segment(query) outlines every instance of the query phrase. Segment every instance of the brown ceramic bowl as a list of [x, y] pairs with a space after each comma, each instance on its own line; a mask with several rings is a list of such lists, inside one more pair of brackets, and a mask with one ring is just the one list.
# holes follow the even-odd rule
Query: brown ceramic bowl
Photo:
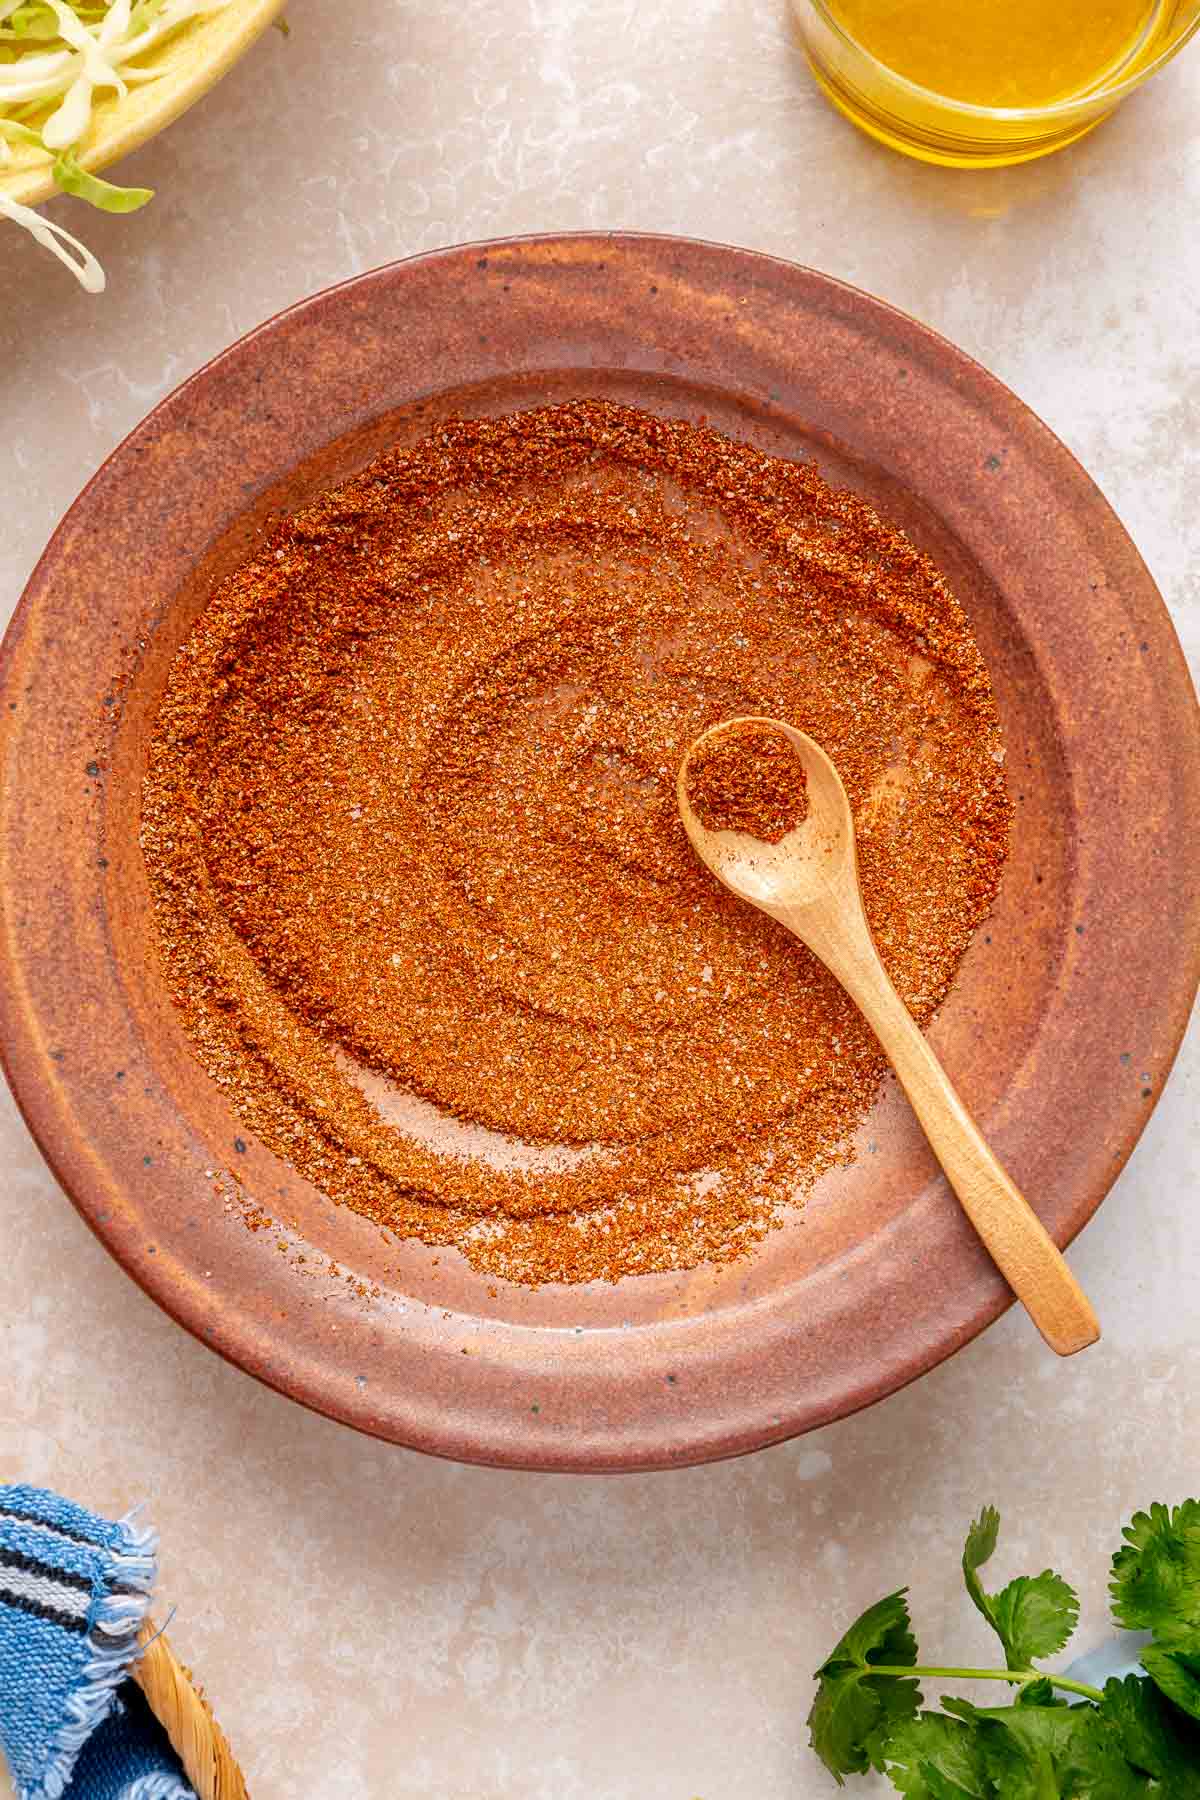
[[[861, 1133], [859, 1161], [824, 1181], [803, 1211], [743, 1265], [586, 1288], [494, 1291], [457, 1259], [408, 1244], [400, 1257], [365, 1220], [334, 1205], [251, 1138], [191, 1057], [155, 965], [137, 837], [142, 748], [171, 657], [215, 578], [245, 556], [264, 520], [344, 477], [388, 441], [418, 434], [447, 411], [501, 411], [575, 395], [608, 395], [668, 414], [698, 414], [771, 452], [815, 455], [827, 474], [861, 490], [935, 556], [965, 603], [988, 660], [1007, 732], [1017, 830], [994, 919], [975, 939], [932, 1037], [998, 1151], [1062, 1245], [1090, 1218], [1132, 1149], [1167, 1075], [1198, 980], [1197, 838], [1182, 826], [1200, 815], [1197, 709], [1179, 647], [1153, 582], [1117, 520], [1075, 460], [1017, 399], [961, 353], [910, 319], [821, 275], [753, 254], [663, 238], [583, 236], [465, 247], [390, 267], [304, 302], [231, 348], [166, 400], [111, 457], [64, 520], [30, 583], [4, 647], [0, 725], [0, 890], [3, 896], [0, 1037], [12, 1088], [53, 1169], [85, 1218], [139, 1283], [192, 1332], [279, 1390], [368, 1432], [459, 1459], [549, 1469], [649, 1469], [748, 1451], [875, 1401], [950, 1354], [1000, 1313], [1010, 1296], [962, 1217], [894, 1086], [887, 1089]], [[279, 1226], [252, 1234], [226, 1199], [231, 1168]]]

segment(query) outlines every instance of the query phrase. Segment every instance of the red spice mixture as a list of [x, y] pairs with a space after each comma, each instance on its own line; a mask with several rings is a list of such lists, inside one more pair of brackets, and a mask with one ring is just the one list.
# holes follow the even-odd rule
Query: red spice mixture
[[790, 743], [777, 729], [747, 722], [733, 725], [706, 741], [688, 760], [685, 789], [692, 809], [706, 830], [740, 832], [772, 845], [778, 843], [806, 819], [809, 808], [806, 771]]
[[775, 460], [709, 430], [601, 402], [444, 426], [413, 449], [393, 451], [277, 528], [256, 557], [220, 585], [176, 657], [149, 747], [142, 833], [164, 971], [196, 1052], [250, 1129], [327, 1193], [402, 1235], [457, 1248], [479, 1269], [518, 1281], [609, 1279], [740, 1255], [848, 1148], [885, 1071], [877, 1044], [838, 985], [792, 937], [723, 890], [692, 854], [677, 814], [673, 779], [684, 749], [705, 727], [736, 714], [782, 716], [818, 738], [841, 772], [855, 814], [864, 900], [889, 974], [922, 1024], [935, 1011], [996, 891], [1010, 825], [1000, 733], [987, 673], [961, 610], [930, 561], [856, 497], [830, 490], [812, 466]]

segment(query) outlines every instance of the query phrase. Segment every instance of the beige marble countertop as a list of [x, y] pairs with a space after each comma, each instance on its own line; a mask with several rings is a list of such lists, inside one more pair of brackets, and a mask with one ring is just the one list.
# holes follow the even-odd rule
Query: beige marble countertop
[[[908, 1579], [925, 1637], [967, 1658], [984, 1648], [957, 1586], [957, 1550], [968, 1515], [990, 1498], [1007, 1517], [1006, 1567], [1061, 1566], [1083, 1589], [1083, 1647], [1105, 1635], [1104, 1566], [1123, 1519], [1140, 1503], [1198, 1492], [1200, 1245], [1192, 1226], [1200, 1157], [1195, 1034], [1129, 1168], [1072, 1255], [1107, 1328], [1100, 1347], [1065, 1367], [1046, 1354], [1024, 1318], [1011, 1314], [947, 1366], [865, 1415], [749, 1460], [664, 1476], [588, 1479], [503, 1474], [441, 1464], [366, 1440], [279, 1399], [184, 1336], [110, 1263], [57, 1190], [6, 1097], [0, 1101], [0, 1476], [50, 1483], [114, 1513], [144, 1499], [163, 1536], [161, 1603], [177, 1607], [172, 1637], [205, 1682], [260, 1800], [787, 1800], [835, 1791], [804, 1747], [810, 1671], [859, 1607]], [[15, 229], [0, 229], [0, 598], [6, 615], [54, 524], [109, 450], [158, 398], [227, 342], [289, 302], [368, 266], [448, 242], [544, 228], [629, 227], [702, 235], [790, 256], [869, 288], [945, 332], [1006, 379], [1066, 440], [1108, 493], [1154, 570], [1194, 660], [1200, 651], [1200, 372], [1196, 295], [1200, 280], [1200, 50], [1193, 50], [1098, 133], [1061, 157], [1013, 171], [964, 175], [906, 163], [856, 135], [816, 95], [774, 0], [296, 0], [288, 41], [272, 31], [204, 103], [123, 168], [161, 193], [143, 214], [82, 221], [111, 278], [108, 295], [93, 301]]]

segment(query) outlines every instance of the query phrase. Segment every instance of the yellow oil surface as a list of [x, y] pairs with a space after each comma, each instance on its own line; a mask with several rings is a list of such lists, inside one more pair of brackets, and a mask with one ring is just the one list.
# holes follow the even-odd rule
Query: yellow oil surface
[[1132, 61], [1141, 61], [1164, 13], [1166, 0], [824, 0], [830, 14], [867, 51], [898, 74], [941, 95], [974, 105], [1007, 108], [1042, 107], [1085, 92]]

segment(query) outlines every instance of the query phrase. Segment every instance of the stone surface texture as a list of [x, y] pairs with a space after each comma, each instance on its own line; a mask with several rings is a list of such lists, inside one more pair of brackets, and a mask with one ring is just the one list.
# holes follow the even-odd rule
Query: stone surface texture
[[[1106, 1325], [1100, 1347], [1061, 1366], [1016, 1312], [931, 1376], [855, 1419], [743, 1461], [663, 1475], [581, 1478], [505, 1474], [442, 1464], [369, 1441], [279, 1399], [187, 1338], [112, 1263], [59, 1193], [6, 1097], [0, 1104], [0, 1476], [46, 1482], [114, 1512], [144, 1499], [164, 1538], [161, 1597], [177, 1648], [201, 1677], [261, 1800], [782, 1800], [835, 1792], [804, 1747], [811, 1670], [860, 1606], [908, 1580], [923, 1639], [967, 1662], [986, 1648], [956, 1576], [961, 1528], [985, 1499], [1006, 1516], [1005, 1568], [1061, 1567], [1082, 1589], [1081, 1648], [1105, 1636], [1104, 1571], [1121, 1522], [1138, 1504], [1195, 1493], [1196, 1320], [1200, 1257], [1190, 1226], [1200, 1159], [1200, 1054], [1194, 1032], [1130, 1166], [1071, 1256]], [[109, 269], [109, 294], [92, 301], [15, 229], [0, 232], [1, 602], [8, 613], [56, 521], [106, 455], [156, 400], [233, 338], [306, 293], [392, 258], [455, 241], [533, 230], [619, 227], [689, 233], [792, 257], [867, 288], [944, 332], [1007, 381], [1079, 455], [1120, 513], [1159, 582], [1194, 666], [1200, 653], [1196, 316], [1200, 52], [1194, 50], [1073, 151], [1017, 170], [961, 174], [907, 163], [856, 135], [815, 93], [778, 0], [467, 0], [299, 2], [286, 40], [272, 31], [201, 106], [123, 166], [122, 177], [160, 189], [153, 207], [126, 218], [56, 214], [85, 232]]]

